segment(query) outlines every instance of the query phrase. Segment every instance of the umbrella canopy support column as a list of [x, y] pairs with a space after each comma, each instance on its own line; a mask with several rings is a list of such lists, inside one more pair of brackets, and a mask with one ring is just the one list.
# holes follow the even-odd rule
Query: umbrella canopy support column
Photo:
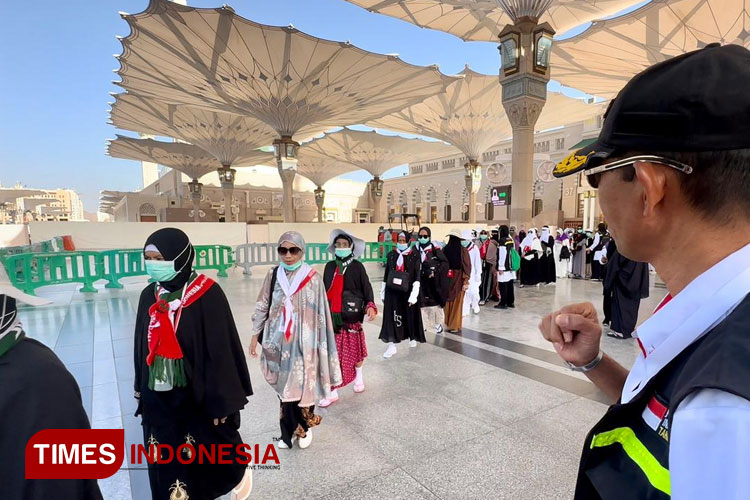
[[232, 222], [232, 201], [233, 187], [236, 173], [235, 169], [230, 168], [230, 165], [223, 165], [218, 171], [222, 189], [224, 196], [224, 202], [225, 222]]
[[373, 203], [373, 223], [382, 223], [381, 208], [384, 181], [379, 176], [375, 176], [369, 183], [369, 188]]
[[[545, 104], [547, 96], [547, 83], [550, 78], [549, 57], [554, 31], [548, 23], [538, 24], [538, 16], [547, 8], [539, 1], [539, 12], [534, 16], [526, 15], [515, 19], [515, 24], [506, 26], [499, 35], [501, 58], [500, 82], [502, 86], [502, 102], [512, 127], [513, 135], [511, 190], [512, 188], [512, 200], [510, 208], [510, 223], [518, 227], [530, 224], [532, 215], [534, 171], [533, 165], [535, 125]], [[511, 13], [511, 9], [506, 8], [506, 12]]]
[[476, 212], [476, 204], [477, 194], [480, 188], [482, 176], [481, 165], [477, 160], [471, 159], [464, 165], [466, 173], [465, 178], [467, 191], [469, 195], [469, 218], [468, 222], [474, 225], [477, 221]]
[[191, 196], [194, 214], [194, 222], [200, 222], [200, 202], [202, 195], [202, 185], [197, 179], [193, 179], [188, 185]]
[[283, 191], [283, 218], [284, 222], [295, 222], [294, 197], [294, 192], [293, 187], [296, 174], [296, 170], [279, 168], [279, 173], [282, 179]]
[[319, 223], [323, 223], [327, 221], [325, 221], [323, 211], [325, 199], [325, 190], [319, 185], [314, 192], [316, 207], [317, 205], [318, 221]]

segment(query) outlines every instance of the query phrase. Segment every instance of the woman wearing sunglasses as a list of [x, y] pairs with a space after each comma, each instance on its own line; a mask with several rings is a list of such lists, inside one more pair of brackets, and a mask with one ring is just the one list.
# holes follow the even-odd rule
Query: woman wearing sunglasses
[[362, 367], [367, 354], [365, 335], [362, 324], [365, 317], [371, 322], [377, 314], [372, 287], [364, 265], [356, 259], [364, 253], [365, 242], [342, 230], [336, 228], [330, 236], [329, 252], [335, 255], [335, 259], [327, 263], [324, 272], [324, 282], [331, 311], [331, 315], [335, 330], [336, 345], [339, 357], [343, 381], [340, 385], [334, 387], [329, 396], [318, 403], [322, 407], [327, 407], [339, 400], [337, 389], [354, 382], [353, 391], [358, 394], [365, 390]]
[[[246, 360], [228, 301], [219, 285], [205, 275], [196, 273], [192, 268], [195, 252], [186, 234], [176, 228], [164, 228], [150, 235], [144, 246], [145, 268], [153, 282], [142, 291], [138, 305], [134, 341], [135, 376], [134, 381], [135, 396], [138, 400], [136, 415], [141, 415], [145, 445], [169, 445], [174, 450], [185, 444], [207, 447], [231, 444], [232, 450], [242, 442], [239, 432], [240, 413], [252, 391]], [[230, 458], [231, 464], [197, 464], [181, 463], [192, 458], [192, 452], [183, 447], [180, 457], [165, 463], [148, 463], [149, 479], [153, 500], [164, 500], [175, 498], [215, 498], [234, 490], [232, 498], [248, 499], [251, 488], [251, 470]]]
[[276, 391], [280, 400], [281, 410], [280, 424], [281, 436], [280, 448], [291, 448], [296, 439], [302, 449], [309, 447], [312, 441], [312, 428], [320, 423], [321, 417], [314, 414], [315, 403], [331, 393], [331, 388], [341, 384], [342, 380], [334, 329], [325, 288], [322, 277], [303, 261], [305, 244], [302, 234], [291, 230], [280, 236], [277, 250], [282, 263], [267, 274], [258, 297], [253, 318], [253, 335], [249, 354], [256, 358], [258, 344], [262, 345], [260, 363], [265, 379]]

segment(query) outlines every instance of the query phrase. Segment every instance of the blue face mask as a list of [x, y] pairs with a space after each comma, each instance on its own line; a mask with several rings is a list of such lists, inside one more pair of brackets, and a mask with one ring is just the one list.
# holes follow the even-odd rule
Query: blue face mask
[[425, 245], [431, 242], [429, 237], [421, 237], [418, 239], [421, 244]]
[[281, 264], [282, 268], [288, 271], [294, 271], [300, 268], [303, 262], [302, 260], [301, 260], [294, 264], [287, 264], [283, 262], [281, 262]]
[[408, 244], [404, 243], [397, 243], [397, 249], [402, 252], [408, 249]]
[[168, 282], [175, 278], [179, 272], [175, 270], [174, 261], [169, 261], [145, 260], [145, 266], [147, 274], [154, 280], [161, 283]]
[[483, 242], [488, 240], [488, 235], [480, 235], [479, 238]]
[[336, 257], [341, 258], [339, 259], [344, 259], [348, 257], [352, 254], [352, 248], [337, 248], [336, 247], [335, 252]]
[[464, 247], [468, 247], [471, 243], [471, 242], [467, 240], [463, 240], [462, 239], [461, 244]]

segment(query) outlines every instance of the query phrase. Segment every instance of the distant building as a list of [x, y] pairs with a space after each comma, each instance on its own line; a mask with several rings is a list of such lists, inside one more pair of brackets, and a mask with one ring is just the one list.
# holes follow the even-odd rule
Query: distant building
[[[551, 174], [552, 167], [571, 153], [596, 138], [601, 127], [601, 116], [591, 120], [537, 133], [535, 137], [533, 224], [592, 228], [603, 218], [598, 202], [596, 189], [589, 187], [583, 175], [555, 179]], [[469, 220], [469, 195], [466, 185], [464, 165], [468, 158], [457, 155], [449, 157], [433, 158], [409, 165], [409, 173], [401, 177], [384, 180], [381, 218], [393, 213], [416, 213], [424, 223], [464, 222]], [[477, 221], [499, 224], [509, 222], [509, 208], [497, 195], [493, 201], [493, 194], [506, 192], [512, 204], [512, 193], [505, 189], [510, 186], [512, 173], [512, 138], [506, 138], [490, 148], [481, 158], [482, 180], [476, 203]]]
[[12, 202], [7, 204], [4, 211], [0, 213], [0, 217], [5, 217], [5, 223], [26, 223], [34, 221], [86, 221], [83, 204], [79, 196], [74, 190], [57, 188], [53, 190], [34, 188], [27, 189], [39, 189], [41, 193], [19, 198]]
[[[168, 170], [165, 174], [145, 188], [137, 192], [117, 193], [117, 200], [106, 208], [113, 221], [148, 222], [193, 222], [193, 204], [188, 185], [191, 179], [175, 170]], [[263, 166], [238, 168], [232, 199], [232, 221], [251, 223], [278, 222], [283, 221], [282, 210], [283, 197], [281, 180], [276, 168]], [[370, 211], [366, 194], [367, 183], [341, 179], [334, 179], [325, 184], [324, 216], [328, 222], [358, 222], [369, 218]], [[201, 222], [220, 222], [225, 220], [224, 207], [224, 196], [217, 173], [212, 173], [199, 179], [203, 185], [200, 206]], [[315, 201], [315, 185], [310, 181], [298, 175], [295, 180], [295, 194], [294, 198], [296, 221], [301, 222], [313, 222], [317, 220], [317, 207]], [[102, 197], [111, 199], [115, 192], [103, 191]], [[99, 220], [108, 220], [104, 213]]]

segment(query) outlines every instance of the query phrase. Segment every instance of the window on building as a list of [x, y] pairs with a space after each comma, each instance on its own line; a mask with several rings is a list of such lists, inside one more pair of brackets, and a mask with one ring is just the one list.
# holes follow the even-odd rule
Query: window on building
[[532, 217], [535, 217], [540, 214], [543, 210], [543, 200], [541, 199], [534, 199], [533, 203], [532, 212]]
[[462, 219], [464, 222], [468, 222], [469, 220], [469, 207], [468, 205], [464, 205], [463, 207], [462, 214]]
[[451, 220], [451, 207], [450, 205], [446, 205], [444, 208], [444, 219], [446, 222], [450, 222]]
[[556, 139], [556, 150], [561, 150], [565, 148], [565, 137]]
[[438, 207], [434, 205], [430, 207], [430, 223], [434, 224], [438, 222]]

